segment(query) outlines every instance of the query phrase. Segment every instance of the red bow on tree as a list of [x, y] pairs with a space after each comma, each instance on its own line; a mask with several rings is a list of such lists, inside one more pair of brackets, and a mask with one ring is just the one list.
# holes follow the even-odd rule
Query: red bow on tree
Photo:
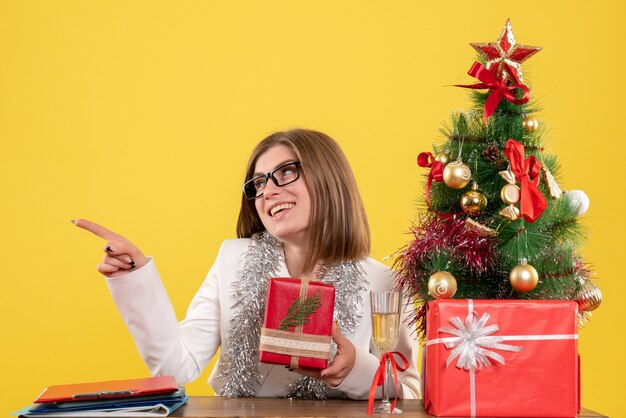
[[[513, 104], [519, 105], [527, 103], [530, 97], [529, 89], [523, 84], [506, 85], [506, 81], [502, 82], [491, 72], [480, 63], [475, 62], [467, 73], [481, 81], [481, 83], [470, 85], [454, 85], [460, 87], [474, 89], [483, 89], [487, 88], [491, 90], [485, 103], [483, 119], [486, 126], [488, 116], [493, 114], [498, 105], [504, 97]], [[524, 93], [522, 98], [517, 99], [513, 92], [520, 88]]]
[[[401, 352], [389, 352], [383, 354], [380, 359], [379, 366], [373, 380], [370, 390], [368, 402], [368, 415], [372, 415], [373, 413], [375, 395], [377, 386], [382, 386], [387, 378], [387, 361], [388, 359], [393, 373], [395, 392], [393, 401], [391, 404], [391, 413], [395, 408], [397, 399], [398, 387], [398, 382], [397, 371], [405, 371], [410, 366], [407, 359]], [[403, 366], [400, 366], [395, 359], [395, 354], [403, 361]]]
[[547, 201], [538, 188], [540, 177], [541, 164], [536, 159], [534, 154], [525, 159], [524, 154], [525, 149], [524, 145], [512, 139], [508, 139], [504, 153], [509, 161], [511, 169], [520, 185], [521, 194], [520, 201], [520, 209], [522, 214], [527, 221], [533, 223], [543, 212], [547, 206]]
[[443, 177], [443, 171], [444, 165], [440, 162], [435, 160], [431, 152], [421, 152], [417, 158], [417, 162], [420, 167], [431, 168], [429, 175], [429, 182], [431, 182], [433, 178], [438, 182], [442, 181]]

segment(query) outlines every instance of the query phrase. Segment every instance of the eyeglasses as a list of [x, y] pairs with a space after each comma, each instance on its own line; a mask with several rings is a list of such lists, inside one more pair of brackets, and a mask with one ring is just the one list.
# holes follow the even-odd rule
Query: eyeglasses
[[300, 169], [303, 165], [298, 161], [288, 163], [276, 168], [270, 172], [253, 178], [244, 183], [243, 188], [244, 195], [250, 200], [262, 196], [268, 181], [271, 178], [274, 183], [277, 187], [282, 187], [294, 182], [300, 178]]

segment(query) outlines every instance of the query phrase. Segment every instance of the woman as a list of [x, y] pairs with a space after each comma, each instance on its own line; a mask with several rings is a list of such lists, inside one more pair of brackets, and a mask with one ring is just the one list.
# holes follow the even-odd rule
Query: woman
[[[105, 275], [116, 304], [136, 343], [142, 357], [154, 375], [174, 375], [180, 384], [197, 378], [220, 347], [220, 357], [208, 381], [217, 393], [226, 396], [283, 396], [304, 398], [345, 397], [365, 400], [379, 362], [377, 352], [371, 341], [371, 327], [368, 290], [390, 290], [394, 284], [388, 268], [369, 257], [370, 239], [368, 224], [354, 178], [343, 152], [331, 138], [319, 132], [296, 129], [272, 134], [259, 143], [251, 156], [247, 167], [237, 231], [238, 239], [225, 241], [206, 279], [192, 301], [184, 320], [178, 323], [153, 261], [125, 238], [87, 220], [72, 221], [77, 225], [107, 240], [103, 262], [97, 270]], [[336, 288], [335, 321], [332, 337], [337, 346], [336, 354], [328, 368], [320, 372], [259, 363], [258, 347], [268, 281], [272, 277], [294, 277], [318, 280], [332, 284]], [[414, 334], [402, 324], [397, 349], [409, 359], [410, 369], [400, 374], [401, 385], [399, 397], [416, 398], [419, 394]]]

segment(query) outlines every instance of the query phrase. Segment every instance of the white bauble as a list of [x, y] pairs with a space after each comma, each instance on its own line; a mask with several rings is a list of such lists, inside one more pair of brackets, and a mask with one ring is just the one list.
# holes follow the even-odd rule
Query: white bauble
[[576, 211], [577, 216], [581, 216], [585, 214], [589, 209], [590, 201], [587, 195], [584, 191], [580, 190], [569, 190], [565, 192], [564, 196], [571, 202], [573, 207]]

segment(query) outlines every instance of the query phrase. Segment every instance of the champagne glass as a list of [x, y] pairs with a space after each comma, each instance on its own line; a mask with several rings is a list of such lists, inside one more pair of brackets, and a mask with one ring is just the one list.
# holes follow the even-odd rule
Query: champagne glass
[[[382, 354], [392, 351], [398, 343], [399, 335], [400, 313], [402, 300], [400, 291], [371, 291], [370, 294], [372, 325], [372, 338], [374, 343]], [[386, 378], [383, 383], [382, 390], [382, 403], [374, 409], [376, 413], [391, 413], [391, 405], [389, 401], [389, 381], [392, 377], [391, 365], [388, 358], [384, 367], [386, 368]], [[403, 412], [395, 407], [393, 413], [398, 413]]]

